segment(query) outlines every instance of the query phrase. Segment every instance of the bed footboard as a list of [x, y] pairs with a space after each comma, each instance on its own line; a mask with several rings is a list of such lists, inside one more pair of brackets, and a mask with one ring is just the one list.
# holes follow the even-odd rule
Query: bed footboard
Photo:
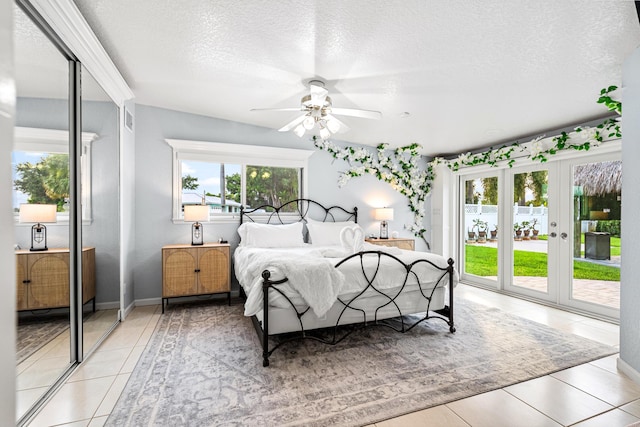
[[[454, 320], [454, 287], [455, 283], [454, 262], [450, 257], [447, 262], [448, 267], [440, 267], [428, 260], [421, 259], [408, 264], [391, 254], [380, 251], [364, 251], [352, 255], [337, 263], [336, 268], [349, 260], [359, 259], [362, 267], [362, 272], [368, 283], [367, 287], [357, 294], [347, 300], [338, 298], [337, 304], [340, 304], [340, 311], [334, 326], [329, 327], [332, 331], [331, 337], [327, 339], [310, 334], [304, 327], [303, 317], [309, 310], [308, 306], [302, 309], [296, 306], [277, 286], [288, 281], [288, 279], [272, 280], [270, 271], [266, 270], [262, 272], [263, 308], [263, 316], [262, 321], [253, 316], [253, 323], [262, 345], [263, 366], [269, 366], [269, 358], [274, 351], [281, 346], [291, 341], [297, 340], [312, 339], [330, 345], [335, 345], [339, 343], [356, 330], [369, 326], [376, 325], [388, 327], [405, 334], [419, 324], [431, 319], [439, 319], [447, 323], [452, 334], [456, 331]], [[417, 313], [403, 313], [396, 301], [406, 288], [409, 277], [413, 277], [421, 284], [416, 272], [416, 266], [425, 264], [441, 272], [440, 278], [432, 288], [428, 289], [418, 286], [419, 292], [424, 300], [424, 304], [419, 312], [423, 314], [417, 319], [405, 319], [405, 315]], [[269, 292], [277, 292], [288, 301], [299, 323], [299, 330], [290, 336], [279, 340], [273, 347], [269, 348]], [[374, 284], [377, 272], [380, 268], [382, 259], [392, 259], [403, 265], [406, 272], [404, 279], [400, 278], [399, 289], [390, 294], [379, 288]], [[364, 310], [355, 306], [360, 297], [368, 291], [375, 293], [382, 297], [383, 301], [379, 306], [369, 309], [372, 318], [368, 318]], [[439, 286], [446, 286], [448, 290], [448, 305], [441, 309], [432, 310], [431, 305], [434, 293]], [[362, 312], [362, 322], [352, 324], [356, 326], [340, 331], [339, 327], [345, 324], [342, 320], [343, 314], [348, 310], [354, 310]], [[385, 308], [397, 311], [396, 324], [400, 322], [400, 328], [379, 318], [379, 311]], [[374, 255], [378, 257], [377, 266], [373, 274], [365, 272], [363, 257]]]

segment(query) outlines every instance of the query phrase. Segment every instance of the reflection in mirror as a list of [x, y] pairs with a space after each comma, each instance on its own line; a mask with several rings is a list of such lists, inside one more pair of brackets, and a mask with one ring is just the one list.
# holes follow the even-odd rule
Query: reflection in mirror
[[[83, 314], [83, 349], [85, 356], [119, 321], [120, 295], [119, 194], [119, 131], [118, 108], [83, 66], [82, 71], [82, 134], [96, 134], [97, 138], [91, 143], [90, 150], [83, 149], [83, 157], [91, 157], [86, 161], [82, 160], [82, 185], [83, 216], [91, 216], [91, 221], [83, 221], [82, 235], [83, 251], [82, 263], [83, 275], [83, 301], [97, 301], [97, 304], [85, 304]], [[90, 176], [91, 185], [85, 185], [86, 177]], [[90, 200], [90, 213], [86, 206]]]
[[[12, 203], [16, 218], [14, 243], [16, 247], [17, 335], [17, 418], [22, 417], [71, 364], [69, 324], [69, 229], [68, 224], [69, 186], [68, 125], [69, 119], [68, 82], [68, 62], [56, 48], [19, 8], [14, 7], [15, 70], [17, 95], [16, 108], [16, 126], [57, 130], [66, 136], [51, 145], [15, 145], [12, 157], [14, 195]], [[52, 205], [54, 214], [45, 217], [36, 212], [33, 216], [20, 205]], [[29, 250], [43, 248], [45, 233], [47, 250]]]

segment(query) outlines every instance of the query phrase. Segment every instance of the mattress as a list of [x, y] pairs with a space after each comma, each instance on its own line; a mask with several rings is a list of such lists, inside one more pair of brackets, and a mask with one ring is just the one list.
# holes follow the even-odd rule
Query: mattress
[[[246, 295], [245, 316], [261, 315], [263, 300], [262, 287], [263, 279], [262, 274], [266, 269], [270, 274], [270, 280], [275, 281], [286, 277], [288, 281], [275, 286], [277, 290], [269, 289], [269, 308], [290, 310], [295, 322], [295, 312], [290, 309], [292, 305], [302, 312], [307, 306], [312, 308], [313, 325], [322, 324], [324, 318], [340, 315], [350, 319], [347, 323], [362, 321], [362, 311], [368, 312], [369, 308], [377, 308], [393, 299], [404, 314], [426, 311], [425, 297], [436, 295], [443, 301], [431, 309], [443, 308], [445, 289], [449, 282], [447, 272], [433, 267], [448, 268], [447, 260], [439, 255], [371, 245], [364, 246], [365, 251], [379, 251], [383, 254], [371, 253], [345, 261], [341, 247], [321, 247], [307, 244], [290, 248], [260, 248], [239, 246], [234, 253], [234, 263], [236, 276]], [[398, 310], [393, 303], [378, 311], [379, 318], [398, 316]], [[330, 321], [328, 325], [335, 325], [335, 320]], [[352, 307], [344, 310], [345, 304]]]

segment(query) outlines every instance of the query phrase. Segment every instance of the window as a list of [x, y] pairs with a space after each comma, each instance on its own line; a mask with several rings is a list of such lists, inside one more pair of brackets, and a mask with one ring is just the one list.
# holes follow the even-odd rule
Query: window
[[279, 205], [292, 199], [304, 197], [305, 192], [307, 161], [313, 151], [248, 145], [230, 144], [198, 141], [166, 140], [173, 150], [173, 179], [174, 183], [173, 202], [173, 221], [182, 221], [184, 206], [190, 204], [205, 204], [210, 206], [210, 216], [212, 220], [223, 220], [230, 217], [234, 218], [239, 211], [241, 205], [254, 208], [264, 204]]
[[[68, 221], [69, 171], [69, 159], [68, 155], [69, 141], [68, 131], [33, 128], [16, 127], [14, 149], [12, 153], [13, 207], [14, 215], [17, 222], [20, 204], [27, 203], [34, 203], [57, 204], [57, 221]], [[82, 177], [82, 218], [87, 221], [91, 221], [91, 143], [97, 136], [96, 134], [83, 132], [81, 161]]]

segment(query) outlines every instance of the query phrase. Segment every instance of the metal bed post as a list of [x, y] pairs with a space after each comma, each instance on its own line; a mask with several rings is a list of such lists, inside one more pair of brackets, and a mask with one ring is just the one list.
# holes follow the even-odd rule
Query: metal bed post
[[453, 333], [457, 330], [454, 325], [454, 298], [453, 294], [454, 280], [454, 271], [453, 266], [454, 262], [452, 258], [449, 258], [447, 262], [448, 262], [448, 269], [447, 267], [449, 278], [449, 311], [448, 315], [449, 319], [450, 332]]
[[269, 332], [268, 323], [269, 315], [268, 311], [269, 303], [268, 293], [271, 285], [270, 278], [270, 272], [266, 270], [262, 272], [263, 282], [262, 286], [263, 290], [263, 323], [262, 327], [263, 331], [262, 337], [263, 353], [263, 367], [269, 366], [269, 348], [268, 350], [269, 342]]

